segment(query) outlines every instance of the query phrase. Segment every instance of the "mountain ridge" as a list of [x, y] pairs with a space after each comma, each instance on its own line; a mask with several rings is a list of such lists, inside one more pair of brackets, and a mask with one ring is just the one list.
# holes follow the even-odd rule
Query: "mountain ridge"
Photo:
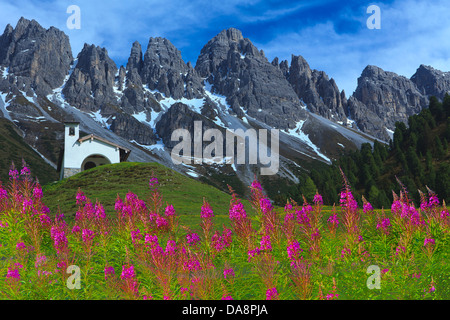
[[[375, 75], [362, 73], [361, 79], [367, 79], [374, 85], [367, 87], [371, 94], [351, 96], [347, 101], [344, 92], [339, 90], [335, 81], [322, 71], [312, 70], [301, 56], [292, 55], [291, 65], [286, 61], [278, 62], [278, 58], [269, 63], [262, 50], [257, 49], [239, 30], [232, 28], [221, 31], [202, 48], [195, 66], [184, 61], [179, 50], [167, 38], [150, 38], [145, 53], [139, 41], [132, 44], [126, 66], [118, 66], [109, 56], [106, 48], [85, 44], [77, 58], [73, 58], [67, 36], [55, 28], [44, 29], [35, 21], [21, 18], [14, 29], [9, 24], [0, 38], [0, 94], [4, 105], [2, 113], [24, 131], [27, 138], [45, 156], [51, 159], [51, 153], [38, 143], [42, 127], [59, 126], [68, 115], [82, 121], [82, 129], [119, 141], [132, 149], [131, 161], [157, 161], [171, 167], [170, 150], [163, 142], [168, 140], [167, 133], [175, 129], [175, 122], [166, 122], [164, 133], [157, 129], [157, 123], [179, 102], [188, 107], [179, 109], [203, 115], [213, 124], [227, 130], [267, 127], [280, 129], [282, 133], [280, 144], [286, 147], [280, 153], [281, 161], [280, 176], [289, 177], [295, 181], [296, 174], [292, 172], [298, 165], [307, 171], [307, 162], [317, 160], [328, 163], [344, 151], [357, 149], [365, 142], [372, 142], [376, 139], [387, 141], [393, 124], [389, 123], [387, 129], [382, 118], [389, 114], [385, 105], [376, 104], [374, 92], [383, 92], [381, 88], [388, 88], [397, 104], [405, 110], [410, 107], [408, 99], [401, 100], [406, 94], [399, 91], [396, 85], [402, 83], [413, 91], [419, 102], [415, 106], [418, 112], [431, 93], [447, 91], [450, 87], [446, 81], [440, 82], [437, 71], [430, 74], [418, 71], [414, 81], [385, 71], [383, 81], [375, 79]], [[256, 168], [249, 166], [236, 166], [235, 173], [246, 183], [253, 178]], [[46, 81], [50, 73], [47, 68], [59, 74], [53, 81]], [[398, 113], [396, 120], [406, 121], [407, 111]], [[334, 137], [332, 144], [321, 136], [318, 131]], [[62, 133], [54, 132], [55, 144], [61, 143]], [[200, 175], [208, 175], [205, 168], [196, 167], [195, 171]], [[59, 60], [56, 69], [47, 57]], [[57, 50], [47, 47], [50, 40], [54, 42]], [[364, 118], [365, 111], [372, 111], [371, 118]], [[179, 171], [184, 173], [193, 169], [178, 167]], [[361, 80], [360, 91], [364, 92], [365, 81]], [[378, 127], [369, 127], [368, 122], [378, 123]], [[193, 124], [182, 121], [182, 125], [187, 128]], [[34, 61], [32, 67], [27, 59]]]

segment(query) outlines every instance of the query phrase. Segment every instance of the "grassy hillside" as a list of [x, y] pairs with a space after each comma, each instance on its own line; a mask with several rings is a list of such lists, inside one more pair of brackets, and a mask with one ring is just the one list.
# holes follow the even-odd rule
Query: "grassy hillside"
[[9, 178], [8, 174], [12, 161], [20, 170], [22, 163], [22, 159], [25, 159], [30, 168], [34, 176], [38, 177], [39, 181], [43, 184], [58, 180], [58, 175], [55, 169], [42, 159], [41, 156], [32, 149], [17, 132], [13, 124], [6, 119], [0, 117], [0, 180], [5, 183]]
[[[177, 213], [182, 216], [183, 223], [195, 226], [200, 220], [200, 212], [204, 196], [212, 206], [216, 216], [216, 224], [228, 223], [228, 212], [231, 196], [213, 187], [182, 175], [168, 168], [156, 163], [140, 163], [124, 162], [124, 163], [100, 166], [55, 183], [43, 186], [44, 196], [44, 202], [53, 212], [57, 212], [58, 206], [67, 218], [73, 217], [77, 209], [75, 196], [79, 187], [94, 202], [97, 198], [103, 205], [107, 213], [115, 215], [114, 204], [118, 194], [123, 199], [128, 191], [134, 192], [140, 199], [147, 200], [150, 193], [149, 180], [153, 172], [160, 182], [159, 190], [164, 196], [163, 201], [173, 205]], [[243, 203], [250, 214], [251, 208], [250, 203], [244, 200]]]
[[[128, 191], [133, 191], [140, 199], [147, 200], [150, 193], [148, 182], [153, 172], [159, 180], [160, 185], [159, 189], [164, 197], [163, 201], [173, 205], [180, 218], [181, 223], [190, 227], [194, 230], [198, 230], [198, 225], [200, 221], [200, 212], [204, 197], [211, 205], [215, 214], [215, 223], [220, 227], [223, 223], [229, 227], [229, 217], [228, 212], [231, 195], [221, 191], [214, 187], [182, 175], [162, 165], [155, 163], [140, 163], [124, 162], [124, 163], [100, 166], [83, 172], [71, 177], [55, 183], [51, 183], [43, 186], [44, 196], [44, 202], [50, 209], [52, 213], [56, 213], [59, 208], [70, 221], [73, 217], [77, 209], [75, 196], [79, 187], [93, 202], [97, 199], [101, 202], [108, 214], [115, 215], [114, 204], [118, 194], [123, 199]], [[249, 216], [254, 215], [250, 202], [245, 199], [241, 199]], [[324, 214], [329, 216], [332, 207], [323, 207]], [[279, 213], [283, 212], [283, 208], [275, 207]]]

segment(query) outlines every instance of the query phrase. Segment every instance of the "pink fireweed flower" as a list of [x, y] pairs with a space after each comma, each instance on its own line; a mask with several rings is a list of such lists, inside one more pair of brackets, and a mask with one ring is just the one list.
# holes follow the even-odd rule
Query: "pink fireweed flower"
[[104, 272], [105, 280], [109, 280], [107, 279], [111, 277], [109, 276], [114, 276], [115, 274], [115, 269], [111, 266], [107, 267], [105, 267]]
[[326, 299], [329, 300], [333, 300], [337, 298], [338, 298], [339, 294], [331, 293], [330, 293], [326, 295]]
[[158, 215], [156, 218], [156, 224], [158, 228], [164, 228], [168, 226], [168, 222], [165, 218]]
[[307, 214], [307, 211], [303, 208], [300, 210], [298, 210], [294, 213], [296, 213], [296, 218], [298, 223], [304, 225], [308, 226], [310, 221], [310, 219]]
[[51, 237], [53, 238], [54, 242], [54, 246], [58, 254], [66, 250], [67, 249], [68, 243], [68, 241], [64, 231], [56, 227], [52, 227], [51, 232]]
[[47, 226], [51, 225], [52, 222], [50, 218], [47, 214], [43, 214], [39, 216], [41, 225], [43, 226]]
[[19, 172], [14, 168], [13, 168], [9, 170], [9, 173], [10, 179], [16, 180], [19, 175]]
[[172, 240], [168, 240], [166, 246], [165, 253], [167, 256], [171, 256], [175, 255], [176, 249], [177, 249], [176, 244], [176, 242]]
[[259, 181], [258, 180], [254, 180], [251, 185], [251, 188], [256, 188], [254, 189], [262, 190], [262, 187]]
[[373, 212], [373, 208], [371, 204], [368, 202], [367, 202], [363, 204], [363, 212], [367, 214], [368, 213], [369, 213]]
[[401, 211], [402, 207], [402, 205], [400, 201], [398, 200], [396, 200], [392, 203], [391, 208], [392, 213], [397, 214]]
[[232, 242], [232, 231], [224, 226], [224, 230], [221, 236], [217, 230], [213, 235], [212, 238], [212, 245], [215, 250], [219, 252], [230, 246]]
[[447, 218], [449, 215], [449, 213], [448, 208], [447, 210], [446, 208], [442, 210], [440, 214], [440, 217], [443, 219]]
[[122, 216], [124, 217], [128, 216], [129, 217], [133, 216], [133, 211], [132, 206], [128, 205], [123, 205], [121, 212], [122, 210]]
[[402, 246], [397, 246], [395, 254], [398, 256], [399, 255], [406, 252], [406, 248]]
[[5, 228], [9, 226], [8, 223], [9, 222], [4, 222], [4, 224], [1, 220], [0, 222], [0, 226], [1, 228]]
[[30, 171], [28, 167], [26, 166], [24, 166], [21, 170], [20, 174], [24, 176], [26, 176], [30, 175], [31, 172]]
[[35, 268], [38, 268], [44, 265], [47, 261], [47, 257], [44, 255], [38, 255], [36, 258], [35, 264]]
[[214, 217], [214, 213], [212, 208], [208, 202], [204, 201], [204, 203], [201, 208], [201, 218], [204, 219], [208, 219]]
[[159, 184], [159, 182], [158, 178], [154, 177], [151, 177], [149, 180], [149, 186], [150, 188], [154, 188], [158, 186], [157, 185]]
[[173, 206], [174, 205], [168, 205], [165, 209], [165, 214], [167, 217], [174, 216], [175, 214], [175, 210]]
[[8, 270], [6, 276], [7, 279], [12, 279], [18, 281], [20, 281], [20, 275], [18, 269], [8, 268]]
[[341, 207], [347, 208], [351, 210], [352, 211], [356, 211], [358, 207], [358, 205], [351, 192], [352, 191], [342, 191], [340, 197], [340, 203]]
[[304, 204], [302, 208], [302, 209], [306, 215], [307, 214], [308, 214], [313, 211], [313, 209], [311, 205], [309, 204]]
[[106, 215], [104, 207], [99, 203], [95, 205], [95, 215], [97, 219], [101, 220], [106, 218]]
[[287, 203], [284, 208], [285, 213], [286, 212], [292, 210], [293, 208], [292, 204], [288, 203]]
[[381, 229], [384, 233], [388, 233], [388, 229], [391, 225], [390, 220], [389, 218], [383, 218], [380, 223], [377, 224], [376, 229]]
[[152, 248], [159, 245], [158, 241], [158, 237], [155, 235], [146, 234], [145, 237], [145, 243], [148, 247]]
[[89, 243], [94, 239], [95, 235], [95, 234], [92, 230], [88, 229], [83, 229], [82, 232], [82, 238], [83, 242], [88, 243]]
[[230, 269], [224, 269], [223, 273], [224, 275], [225, 280], [227, 277], [228, 276], [233, 276], [234, 278], [235, 274], [234, 271], [231, 267]]
[[118, 195], [115, 202], [115, 211], [122, 211], [123, 206], [123, 202], [121, 198]]
[[278, 298], [278, 293], [276, 288], [271, 288], [266, 291], [266, 300], [274, 300]]
[[435, 240], [431, 238], [425, 238], [424, 242], [424, 246], [427, 246], [428, 244], [433, 245], [435, 245]]
[[84, 192], [83, 192], [79, 189], [76, 195], [76, 201], [77, 205], [81, 205], [85, 203], [87, 200], [86, 196], [85, 196]]
[[137, 199], [137, 195], [131, 192], [128, 192], [126, 195], [125, 201], [129, 204], [130, 204], [134, 203]]
[[27, 211], [25, 210], [29, 209], [33, 207], [33, 201], [30, 199], [25, 199], [23, 202], [23, 211]]
[[263, 236], [260, 243], [260, 250], [263, 251], [272, 251], [272, 247], [270, 239], [270, 238], [269, 234], [268, 236]]
[[323, 199], [321, 195], [317, 193], [314, 196], [313, 202], [317, 205], [320, 205], [318, 204], [322, 205], [323, 203]]
[[191, 233], [186, 235], [186, 239], [188, 244], [191, 245], [195, 246], [200, 240], [200, 238], [198, 234], [196, 233]]
[[7, 190], [3, 189], [0, 185], [0, 200], [4, 199], [8, 199], [8, 195]]
[[420, 207], [421, 211], [427, 211], [429, 206], [429, 205], [426, 201], [422, 201], [420, 204]]
[[239, 220], [247, 217], [247, 215], [243, 205], [241, 202], [236, 203], [238, 204], [232, 205], [234, 206], [230, 209], [229, 214], [231, 220]]
[[43, 196], [43, 192], [41, 187], [39, 186], [38, 186], [33, 189], [33, 195], [35, 199], [41, 199]]
[[429, 199], [429, 207], [433, 207], [441, 205], [440, 204], [438, 197], [434, 194], [432, 194]]
[[224, 296], [220, 299], [223, 300], [233, 300], [233, 299], [229, 294], [228, 296]]
[[260, 247], [259, 249], [258, 247], [253, 250], [249, 250], [248, 253], [248, 261], [249, 261], [253, 258], [261, 253]]
[[293, 213], [286, 213], [285, 218], [284, 216], [284, 220], [285, 224], [287, 222], [295, 219], [295, 217]]
[[131, 230], [130, 232], [133, 245], [134, 244], [142, 239], [143, 235], [142, 235], [140, 230], [138, 229], [134, 230]]
[[299, 255], [303, 250], [300, 248], [300, 244], [296, 241], [295, 240], [292, 244], [287, 247], [287, 250], [288, 258], [293, 261], [297, 259]]
[[201, 270], [202, 269], [200, 263], [197, 259], [190, 259], [184, 263], [184, 270], [195, 271]]
[[72, 229], [72, 233], [77, 233], [81, 231], [81, 228], [77, 225], [75, 225]]
[[132, 265], [129, 267], [127, 268], [124, 264], [122, 267], [121, 279], [124, 280], [130, 279], [134, 279], [136, 276], [134, 268], [134, 266]]
[[260, 201], [260, 206], [262, 213], [266, 214], [273, 210], [273, 207], [270, 200], [267, 198], [261, 198]]
[[16, 244], [16, 250], [18, 250], [18, 251], [26, 249], [26, 245], [22, 242], [20, 242]]
[[337, 215], [335, 214], [331, 215], [327, 220], [330, 224], [337, 226], [339, 224], [339, 220]]

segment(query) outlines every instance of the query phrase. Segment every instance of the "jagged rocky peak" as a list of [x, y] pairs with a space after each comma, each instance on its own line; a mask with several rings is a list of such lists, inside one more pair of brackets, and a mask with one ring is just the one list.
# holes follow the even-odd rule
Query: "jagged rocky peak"
[[240, 30], [233, 28], [223, 30], [209, 41], [202, 49], [196, 64], [196, 69], [200, 76], [206, 78], [217, 71], [225, 60], [233, 60], [235, 66], [237, 65], [240, 59], [244, 59], [247, 55], [255, 57], [265, 57], [251, 42], [249, 39], [244, 38]]
[[416, 85], [422, 94], [429, 96], [435, 96], [442, 100], [446, 93], [450, 93], [450, 72], [443, 72], [432, 67], [421, 64], [411, 79]]
[[[312, 70], [306, 60], [301, 55], [292, 55], [290, 68], [287, 60], [281, 62], [279, 67], [293, 88], [300, 100], [305, 103], [309, 110], [328, 119], [346, 123], [347, 119], [345, 109], [347, 102], [344, 94], [340, 92], [333, 78], [329, 79], [328, 75], [324, 71]], [[272, 63], [278, 63], [276, 61]]]
[[116, 64], [110, 58], [106, 49], [98, 46], [85, 44], [83, 48], [77, 57], [77, 63], [68, 81], [63, 90], [67, 102], [83, 111], [97, 111], [101, 109], [102, 104], [114, 104], [117, 102], [114, 91], [115, 78], [118, 70]]
[[[50, 93], [52, 89], [61, 86], [73, 60], [69, 38], [65, 33], [53, 27], [46, 29], [34, 20], [28, 20], [22, 17], [18, 22], [15, 28], [8, 24], [3, 34], [0, 38], [0, 65], [9, 68], [9, 74], [18, 77], [28, 78], [28, 80], [21, 79], [22, 81], [32, 87], [36, 93], [45, 95]], [[20, 88], [26, 91], [30, 88]]]
[[139, 74], [141, 72], [143, 65], [143, 57], [142, 48], [141, 44], [137, 41], [135, 41], [132, 46], [129, 59], [128, 60], [126, 68], [128, 72], [129, 72], [136, 69]]
[[179, 99], [183, 97], [192, 98], [198, 98], [202, 96], [203, 91], [200, 79], [193, 68], [189, 68], [182, 58], [181, 53], [168, 39], [158, 37], [154, 38], [150, 38], [144, 57], [143, 65], [141, 73], [142, 82], [148, 86], [150, 90], [157, 90], [167, 97], [172, 97], [175, 99]]
[[348, 109], [351, 117], [362, 131], [369, 133], [380, 139], [388, 140], [390, 137], [386, 129], [391, 130], [395, 129], [395, 121], [401, 121], [407, 123], [408, 117], [419, 112], [428, 106], [428, 98], [419, 91], [414, 82], [404, 76], [400, 76], [392, 72], [388, 72], [376, 66], [366, 66], [358, 80], [357, 88], [348, 102]]
[[195, 68], [198, 73], [212, 89], [216, 93], [226, 96], [228, 104], [238, 117], [246, 115], [276, 128], [283, 129], [294, 128], [297, 122], [306, 118], [306, 112], [302, 108], [298, 98], [279, 68], [270, 63], [261, 51], [254, 46], [249, 39], [243, 37], [239, 30], [231, 28], [221, 32], [209, 41], [202, 49], [197, 61]]

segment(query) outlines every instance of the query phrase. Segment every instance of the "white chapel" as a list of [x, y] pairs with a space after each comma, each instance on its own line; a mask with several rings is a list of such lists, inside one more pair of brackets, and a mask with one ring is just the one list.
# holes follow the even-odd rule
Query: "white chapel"
[[131, 151], [128, 149], [93, 134], [87, 135], [80, 138], [79, 122], [65, 122], [64, 148], [62, 149], [58, 166], [60, 173], [60, 179], [66, 178], [78, 173], [101, 165], [117, 163], [126, 161]]

